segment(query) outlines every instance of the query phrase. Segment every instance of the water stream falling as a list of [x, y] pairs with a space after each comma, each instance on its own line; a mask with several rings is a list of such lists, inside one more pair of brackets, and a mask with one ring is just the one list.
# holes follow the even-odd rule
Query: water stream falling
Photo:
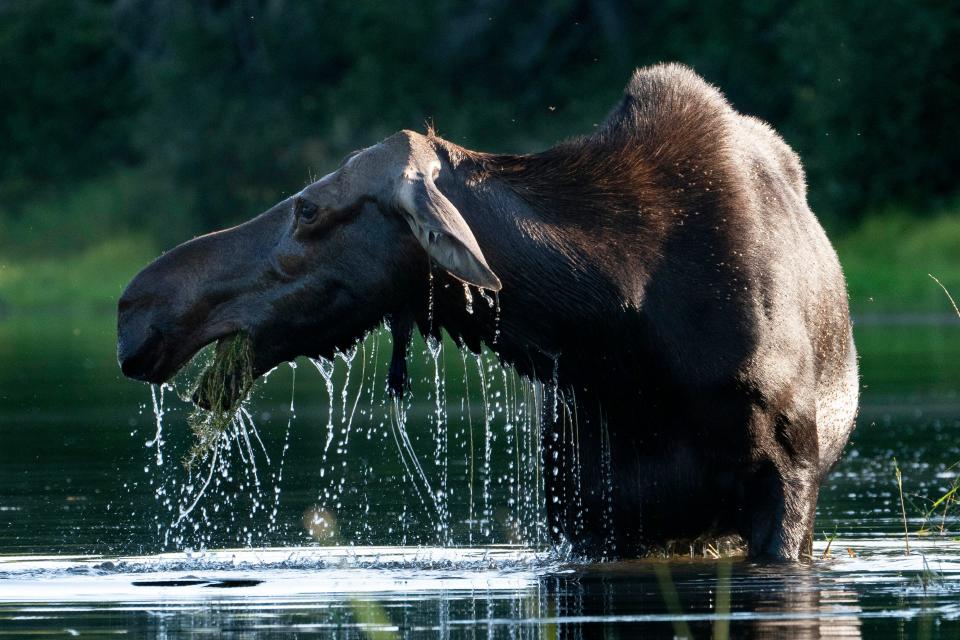
[[144, 443], [147, 448], [156, 447], [156, 466], [163, 466], [163, 455], [162, 450], [163, 444], [162, 431], [164, 411], [164, 392], [166, 385], [151, 385], [151, 398], [155, 418], [156, 432], [155, 437], [151, 440]]
[[[388, 396], [386, 384], [389, 332], [380, 328], [349, 350], [336, 353], [332, 359], [309, 359], [321, 380], [304, 382], [303, 369], [291, 363], [289, 404], [275, 411], [262, 411], [256, 398], [243, 403], [211, 454], [187, 472], [172, 453], [174, 432], [181, 449], [191, 436], [178, 419], [189, 409], [183, 398], [175, 411], [163, 388], [151, 390], [157, 434], [146, 446], [156, 448], [156, 465], [144, 467], [161, 508], [155, 529], [167, 548], [204, 548], [232, 542], [251, 546], [276, 542], [302, 525], [284, 517], [286, 499], [304, 513], [304, 528], [318, 540], [317, 527], [335, 522], [338, 542], [356, 544], [427, 544], [458, 545], [517, 543], [540, 547], [546, 543], [539, 422], [545, 398], [556, 404], [556, 388], [520, 378], [488, 351], [476, 355], [462, 351], [449, 339], [417, 341], [410, 351], [410, 390], [401, 401]], [[284, 463], [299, 442], [317, 442], [314, 498], [283, 495]], [[305, 395], [304, 387], [320, 382], [321, 394]], [[497, 300], [481, 293], [482, 299], [493, 308]], [[166, 432], [167, 456], [160, 452]], [[447, 357], [451, 350], [461, 357]]]

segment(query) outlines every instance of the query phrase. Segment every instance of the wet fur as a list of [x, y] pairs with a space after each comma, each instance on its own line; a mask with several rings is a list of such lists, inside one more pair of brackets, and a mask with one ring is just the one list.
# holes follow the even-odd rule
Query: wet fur
[[[618, 105], [593, 133], [529, 155], [488, 154], [464, 149], [436, 135], [403, 131], [350, 157], [340, 168], [239, 227], [197, 237], [165, 253], [133, 278], [118, 303], [118, 360], [126, 376], [162, 383], [205, 344], [243, 330], [253, 339], [253, 376], [299, 355], [330, 357], [388, 318], [395, 343], [388, 383], [392, 394], [403, 394], [411, 330], [449, 334], [474, 351], [486, 344], [522, 374], [547, 382], [541, 429], [548, 517], [554, 541], [568, 540], [578, 552], [596, 557], [632, 556], [682, 540], [739, 535], [754, 557], [799, 560], [809, 548], [820, 482], [840, 455], [853, 427], [858, 395], [857, 360], [851, 334], [844, 279], [834, 251], [806, 202], [803, 170], [795, 154], [766, 124], [734, 112], [719, 92], [684, 66], [663, 65], [637, 70]], [[463, 281], [499, 290], [491, 305], [475, 292], [472, 314], [465, 309]]]
[[[620, 101], [596, 132], [532, 155], [495, 155], [469, 151], [429, 133], [451, 171], [442, 172], [438, 186], [462, 213], [502, 282], [500, 336], [493, 349], [525, 375], [559, 383], [558, 418], [544, 412], [544, 460], [557, 451], [559, 473], [547, 472], [547, 504], [553, 536], [590, 555], [633, 555], [675, 540], [740, 534], [754, 557], [799, 559], [809, 547], [820, 482], [838, 458], [852, 429], [857, 403], [857, 369], [844, 280], [835, 254], [805, 200], [805, 180], [798, 157], [766, 124], [735, 112], [718, 91], [684, 66], [664, 65], [637, 70]], [[480, 304], [476, 314], [465, 314], [461, 283], [442, 277], [437, 280], [434, 333], [442, 327], [471, 348], [492, 343], [493, 311]], [[430, 330], [421, 306], [418, 320], [423, 331]]]

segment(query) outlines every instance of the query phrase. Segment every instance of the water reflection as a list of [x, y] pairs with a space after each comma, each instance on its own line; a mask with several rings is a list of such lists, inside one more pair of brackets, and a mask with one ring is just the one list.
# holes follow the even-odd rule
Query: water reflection
[[569, 574], [543, 578], [541, 588], [549, 613], [540, 624], [548, 622], [556, 627], [558, 638], [658, 637], [721, 638], [789, 638], [860, 637], [860, 608], [856, 591], [838, 587], [830, 580], [824, 580], [814, 567], [754, 567], [741, 562], [733, 564], [719, 561], [705, 564], [666, 563], [620, 563], [606, 567], [592, 567]]
[[[374, 637], [643, 638], [830, 638], [885, 637], [952, 638], [960, 631], [960, 551], [954, 543], [919, 541], [917, 553], [905, 557], [896, 541], [862, 541], [865, 554], [808, 565], [754, 565], [743, 560], [652, 559], [603, 564], [576, 564], [551, 555], [513, 547], [476, 548], [316, 547], [240, 550], [125, 558], [6, 558], [0, 562], [0, 627], [18, 633], [40, 633], [69, 626], [87, 634], [105, 625], [169, 637], [215, 629], [275, 638], [291, 632], [349, 638]], [[923, 586], [917, 581], [925, 565], [936, 567], [937, 577]]]

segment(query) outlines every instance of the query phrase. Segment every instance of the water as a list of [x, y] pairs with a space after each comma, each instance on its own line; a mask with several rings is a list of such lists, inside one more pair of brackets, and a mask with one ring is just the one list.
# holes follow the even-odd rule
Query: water
[[[398, 409], [372, 381], [385, 377], [387, 343], [381, 339], [319, 366], [280, 367], [257, 389], [244, 436], [239, 432], [190, 515], [177, 521], [199, 492], [207, 466], [191, 478], [179, 463], [189, 445], [184, 406], [170, 389], [162, 391], [164, 417], [159, 426], [149, 387], [121, 380], [113, 362], [112, 328], [100, 319], [65, 321], [8, 318], [0, 327], [0, 635], [126, 632], [174, 637], [217, 630], [267, 637], [292, 631], [305, 636], [366, 637], [780, 637], [958, 637], [960, 633], [960, 523], [951, 510], [924, 518], [931, 500], [951, 487], [960, 455], [960, 327], [866, 325], [857, 329], [865, 388], [858, 428], [843, 461], [825, 484], [818, 510], [816, 560], [811, 566], [767, 566], [698, 556], [585, 565], [545, 547], [535, 419], [547, 393], [523, 385], [488, 359], [464, 356], [446, 344], [414, 344], [413, 392]], [[899, 496], [892, 469], [894, 455], [903, 471], [912, 553], [905, 556]]]
[[742, 561], [648, 560], [591, 565], [565, 563], [549, 556], [515, 548], [401, 549], [394, 547], [264, 549], [106, 559], [101, 557], [8, 559], [0, 565], [0, 618], [8, 629], [22, 631], [106, 631], [122, 620], [126, 628], [140, 632], [175, 634], [217, 629], [270, 635], [291, 632], [359, 637], [374, 629], [409, 635], [456, 637], [556, 637], [590, 637], [611, 628], [627, 638], [639, 632], [663, 638], [687, 629], [693, 637], [709, 637], [726, 627], [731, 637], [767, 636], [786, 632], [798, 637], [857, 637], [885, 630], [913, 637], [951, 637], [960, 616], [960, 555], [954, 547], [926, 542], [919, 546], [939, 575], [925, 588], [912, 558], [892, 558], [885, 543], [860, 544], [860, 554], [853, 559], [845, 552], [812, 568], [752, 566]]

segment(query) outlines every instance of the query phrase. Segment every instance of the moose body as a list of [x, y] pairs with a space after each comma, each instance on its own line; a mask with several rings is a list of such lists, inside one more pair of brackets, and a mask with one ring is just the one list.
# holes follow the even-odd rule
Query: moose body
[[[674, 541], [738, 535], [755, 558], [799, 559], [809, 547], [820, 483], [839, 457], [853, 427], [859, 384], [845, 285], [836, 255], [807, 203], [803, 170], [795, 154], [766, 124], [734, 111], [718, 91], [684, 66], [660, 65], [636, 71], [621, 101], [595, 132], [532, 155], [487, 154], [464, 149], [435, 135], [404, 131], [348, 157], [340, 168], [242, 226], [191, 240], [160, 257], [133, 280], [120, 300], [118, 355], [125, 374], [154, 382], [166, 380], [204, 345], [241, 330], [252, 336], [255, 374], [300, 355], [326, 355], [348, 346], [387, 317], [395, 337], [390, 385], [402, 393], [407, 338], [412, 327], [439, 335], [442, 330], [473, 351], [487, 345], [522, 374], [550, 383], [542, 417], [547, 511], [553, 538], [592, 556], [633, 556]], [[463, 286], [485, 288], [497, 296], [496, 308], [480, 303], [467, 313]]]

